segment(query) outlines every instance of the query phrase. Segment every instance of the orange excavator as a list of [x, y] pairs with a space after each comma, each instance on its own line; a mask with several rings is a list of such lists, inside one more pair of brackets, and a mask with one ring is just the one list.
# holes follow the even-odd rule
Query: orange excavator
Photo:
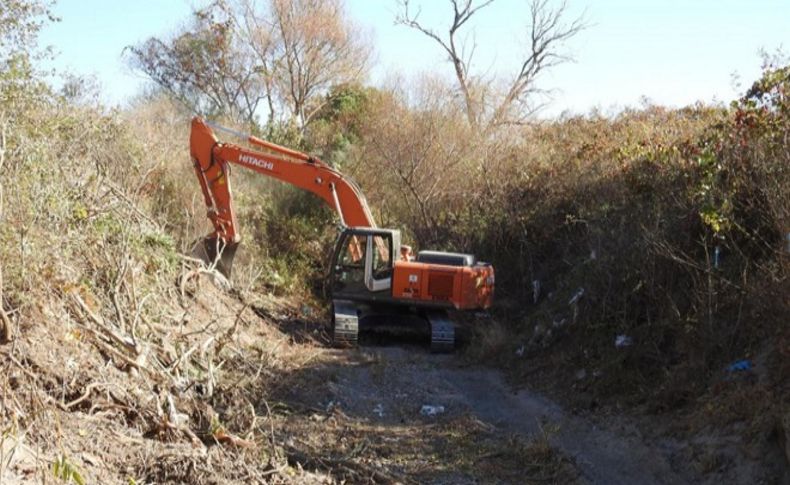
[[[328, 277], [332, 303], [332, 331], [334, 344], [339, 346], [356, 345], [360, 323], [372, 315], [416, 315], [430, 324], [432, 351], [448, 351], [454, 347], [455, 337], [454, 325], [447, 316], [447, 309], [469, 310], [484, 309], [491, 307], [494, 290], [494, 269], [490, 264], [477, 261], [473, 255], [434, 251], [421, 251], [414, 257], [409, 246], [402, 246], [400, 230], [377, 228], [364, 195], [355, 182], [315, 157], [215, 125], [196, 117], [192, 120], [190, 140], [191, 159], [204, 196], [208, 216], [215, 230], [196, 247], [196, 253], [230, 279], [233, 259], [240, 241], [230, 182], [230, 165], [234, 164], [293, 185], [317, 195], [337, 212], [341, 229], [332, 256]], [[254, 149], [218, 141], [213, 129], [244, 138]]]

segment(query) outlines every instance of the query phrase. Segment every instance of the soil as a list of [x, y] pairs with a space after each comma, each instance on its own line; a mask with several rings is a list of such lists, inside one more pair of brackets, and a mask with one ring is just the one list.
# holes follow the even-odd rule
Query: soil
[[[20, 421], [0, 441], [0, 483], [11, 483], [76, 481], [77, 476], [88, 483], [421, 483], [450, 484], [513, 483], [671, 484], [694, 483], [789, 483], [785, 467], [768, 469], [739, 442], [738, 430], [706, 429], [687, 439], [674, 432], [671, 418], [610, 412], [579, 413], [525, 386], [513, 387], [501, 370], [472, 363], [464, 349], [452, 354], [430, 354], [425, 333], [402, 336], [367, 332], [359, 349], [331, 349], [320, 313], [302, 302], [271, 298], [245, 302], [202, 284], [173, 321], [179, 323], [154, 332], [159, 362], [179, 371], [135, 373], [105, 353], [97, 352], [87, 332], [78, 336], [60, 324], [29, 326], [15, 349], [2, 349], [6, 371], [2, 397], [12, 418]], [[36, 342], [64, 342], [46, 350]]]

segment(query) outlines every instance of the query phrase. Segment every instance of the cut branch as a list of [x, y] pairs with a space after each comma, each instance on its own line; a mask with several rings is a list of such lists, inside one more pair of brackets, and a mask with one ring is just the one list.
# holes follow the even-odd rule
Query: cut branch
[[11, 341], [11, 328], [12, 328], [10, 319], [4, 308], [3, 285], [2, 265], [0, 265], [0, 344], [4, 344]]

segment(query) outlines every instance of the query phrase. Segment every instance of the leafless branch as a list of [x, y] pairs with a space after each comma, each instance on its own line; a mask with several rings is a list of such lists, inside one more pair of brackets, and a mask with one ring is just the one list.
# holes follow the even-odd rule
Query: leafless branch
[[396, 18], [396, 23], [418, 30], [435, 41], [443, 48], [454, 68], [457, 81], [464, 99], [467, 118], [471, 126], [478, 126], [479, 107], [472, 97], [469, 75], [469, 66], [472, 60], [473, 46], [465, 61], [463, 54], [463, 46], [459, 47], [456, 37], [458, 32], [470, 19], [478, 11], [492, 4], [494, 0], [486, 0], [476, 4], [473, 0], [465, 0], [461, 2], [457, 0], [450, 0], [453, 10], [453, 18], [446, 37], [442, 37], [432, 29], [419, 22], [420, 11], [414, 12], [410, 10], [410, 0], [399, 0], [400, 12]]
[[[489, 87], [480, 85], [480, 76], [473, 76], [470, 68], [476, 45], [473, 41], [465, 57], [463, 42], [459, 44], [458, 35], [476, 13], [492, 4], [494, 0], [477, 1], [471, 0], [449, 0], [452, 10], [452, 20], [445, 36], [420, 21], [420, 9], [413, 10], [410, 0], [399, 0], [399, 11], [395, 23], [415, 29], [434, 41], [444, 50], [453, 66], [458, 86], [464, 100], [465, 113], [470, 126], [487, 131], [499, 125], [518, 123], [524, 120], [531, 112], [526, 101], [536, 93], [535, 81], [538, 73], [571, 59], [560, 52], [561, 45], [586, 27], [582, 16], [567, 24], [563, 22], [567, 9], [565, 1], [555, 8], [550, 7], [548, 0], [531, 0], [526, 51], [522, 60], [503, 93], [497, 96], [491, 96]], [[486, 102], [487, 98], [496, 98], [489, 109]]]
[[559, 48], [564, 42], [578, 34], [586, 26], [583, 17], [577, 18], [567, 25], [562, 23], [567, 9], [567, 4], [564, 0], [555, 10], [548, 5], [548, 0], [532, 0], [530, 7], [530, 19], [527, 56], [521, 64], [506, 93], [494, 111], [489, 126], [510, 123], [509, 114], [513, 107], [523, 102], [531, 95], [537, 92], [534, 83], [539, 74], [549, 68], [570, 60], [569, 56], [560, 53]]

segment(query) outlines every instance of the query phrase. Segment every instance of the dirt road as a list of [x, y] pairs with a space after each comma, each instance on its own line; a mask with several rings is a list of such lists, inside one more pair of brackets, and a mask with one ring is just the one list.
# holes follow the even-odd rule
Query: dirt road
[[394, 477], [410, 477], [422, 483], [497, 483], [536, 482], [612, 484], [667, 484], [696, 482], [701, 477], [685, 476], [673, 469], [670, 458], [677, 448], [673, 443], [646, 440], [624, 417], [593, 421], [569, 414], [554, 402], [528, 390], [513, 391], [498, 370], [467, 366], [458, 356], [430, 354], [426, 347], [399, 344], [390, 346], [373, 345], [354, 350], [323, 350], [298, 379], [309, 383], [290, 390], [288, 398], [333, 415], [344, 429], [359, 430], [370, 454], [360, 454], [360, 459], [396, 473]]
[[[352, 366], [345, 369], [333, 389], [335, 398], [344, 403], [350, 403], [350, 410], [359, 417], [384, 420], [416, 414], [424, 405], [444, 407], [444, 412], [437, 419], [449, 419], [467, 414], [495, 428], [494, 432], [504, 438], [516, 434], [529, 441], [545, 432], [549, 434], [549, 442], [561, 453], [571, 459], [578, 471], [578, 481], [599, 484], [629, 484], [686, 483], [684, 479], [676, 475], [659, 451], [645, 444], [637, 432], [622, 425], [617, 430], [601, 428], [584, 419], [568, 415], [555, 403], [527, 390], [514, 392], [504, 381], [500, 372], [493, 370], [461, 367], [456, 357], [429, 354], [423, 348], [367, 348], [361, 352], [384, 367], [383, 372], [374, 367]], [[371, 415], [377, 404], [385, 416], [378, 418]], [[383, 373], [379, 378], [373, 378], [374, 371]]]

